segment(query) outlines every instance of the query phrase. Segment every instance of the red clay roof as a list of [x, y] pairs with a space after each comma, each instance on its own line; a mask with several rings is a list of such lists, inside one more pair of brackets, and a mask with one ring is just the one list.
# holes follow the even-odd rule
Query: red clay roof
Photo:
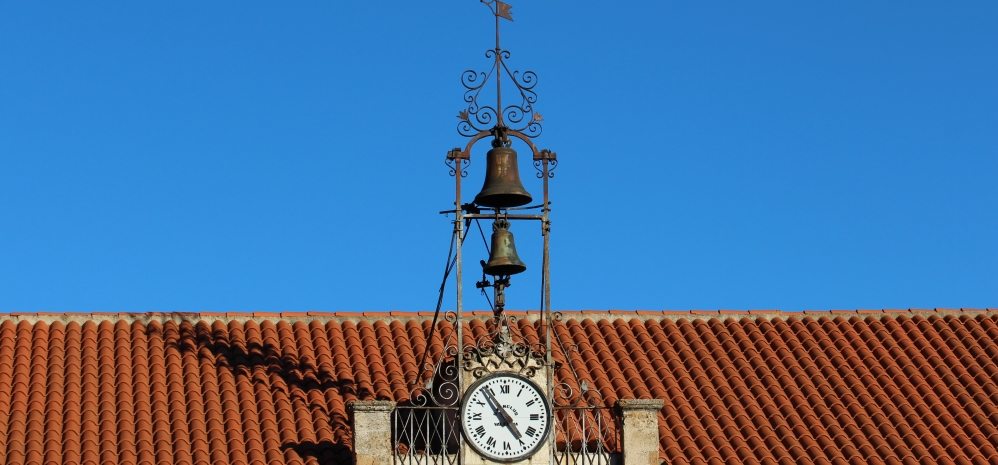
[[[567, 312], [555, 331], [580, 347], [568, 362], [611, 403], [620, 398], [657, 398], [665, 400], [660, 422], [661, 458], [668, 463], [764, 463], [797, 464], [921, 463], [996, 464], [998, 456], [998, 310], [907, 310], [803, 313], [753, 312]], [[426, 314], [108, 314], [18, 314], [0, 321], [0, 464], [232, 464], [337, 463], [348, 458], [351, 432], [345, 403], [354, 399], [407, 399], [407, 386], [424, 346], [440, 348], [439, 336], [426, 341]], [[529, 318], [519, 322], [528, 338], [537, 333]], [[570, 382], [569, 364], [562, 364], [557, 377]], [[480, 333], [483, 325], [474, 323], [467, 333]]]

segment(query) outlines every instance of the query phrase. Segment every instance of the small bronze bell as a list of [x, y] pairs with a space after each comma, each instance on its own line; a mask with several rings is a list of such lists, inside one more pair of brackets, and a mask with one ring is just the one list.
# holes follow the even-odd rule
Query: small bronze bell
[[518, 173], [517, 154], [512, 148], [500, 146], [491, 149], [487, 153], [486, 175], [482, 190], [475, 198], [474, 203], [480, 206], [499, 208], [505, 208], [519, 206], [531, 203], [532, 197], [523, 186]]
[[515, 247], [512, 233], [508, 230], [509, 224], [507, 220], [500, 219], [493, 222], [493, 232], [491, 238], [491, 253], [488, 262], [483, 265], [483, 270], [485, 274], [496, 276], [507, 276], [520, 273], [526, 270], [526, 266], [518, 257]]

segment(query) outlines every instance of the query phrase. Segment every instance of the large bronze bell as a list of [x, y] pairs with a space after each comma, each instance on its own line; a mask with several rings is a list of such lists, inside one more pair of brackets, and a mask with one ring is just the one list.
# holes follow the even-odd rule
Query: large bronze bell
[[485, 274], [496, 276], [507, 276], [520, 273], [526, 271], [526, 265], [520, 260], [516, 251], [512, 233], [508, 230], [509, 226], [508, 221], [499, 219], [493, 223], [493, 232], [491, 238], [491, 252], [488, 262], [483, 265], [483, 270]]
[[493, 148], [487, 152], [487, 158], [486, 175], [483, 187], [479, 194], [475, 197], [475, 205], [498, 208], [505, 208], [519, 206], [530, 203], [532, 198], [521, 183], [518, 171], [517, 154], [512, 148], [499, 146]]

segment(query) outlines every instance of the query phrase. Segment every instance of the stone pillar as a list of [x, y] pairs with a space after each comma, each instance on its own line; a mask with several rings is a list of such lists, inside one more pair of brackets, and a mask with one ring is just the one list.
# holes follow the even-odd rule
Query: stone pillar
[[348, 404], [352, 413], [353, 431], [353, 452], [355, 465], [376, 465], [391, 464], [393, 460], [393, 447], [391, 433], [392, 428], [391, 415], [397, 403], [390, 401], [355, 401]]
[[659, 433], [658, 415], [665, 402], [660, 399], [620, 399], [617, 404], [622, 414], [622, 445], [623, 465], [656, 465], [660, 464], [659, 455], [660, 442]]

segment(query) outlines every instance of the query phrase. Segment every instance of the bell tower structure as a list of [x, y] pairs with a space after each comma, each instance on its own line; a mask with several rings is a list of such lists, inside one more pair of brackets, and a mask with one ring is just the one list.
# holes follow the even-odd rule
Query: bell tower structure
[[[554, 151], [539, 148], [535, 141], [541, 135], [543, 118], [536, 108], [538, 76], [532, 71], [518, 71], [510, 65], [511, 53], [502, 47], [500, 27], [513, 19], [510, 5], [500, 0], [478, 0], [490, 11], [495, 27], [495, 46], [485, 52], [487, 63], [484, 71], [468, 70], [461, 73], [464, 107], [458, 113], [457, 131], [467, 142], [446, 152], [445, 162], [454, 181], [453, 207], [439, 213], [453, 216], [450, 247], [433, 318], [407, 330], [424, 332], [411, 360], [404, 361], [413, 376], [405, 381], [409, 392], [390, 407], [390, 417], [377, 405], [359, 411], [358, 419], [384, 414], [379, 438], [390, 438], [393, 463], [464, 465], [509, 464], [648, 465], [658, 458], [656, 447], [642, 448], [645, 443], [657, 444], [656, 440], [634, 440], [657, 431], [636, 412], [644, 409], [642, 402], [613, 405], [594, 385], [589, 368], [573, 366], [579, 349], [567, 325], [551, 307], [550, 270], [551, 203], [549, 186], [559, 161]], [[520, 313], [506, 311], [506, 290], [525, 270], [540, 268], [538, 307]], [[536, 224], [542, 240], [540, 263], [521, 259], [513, 236]], [[464, 304], [464, 272], [482, 276], [475, 284], [493, 311], [466, 315]], [[473, 198], [463, 182], [472, 166], [484, 173], [484, 182]], [[465, 243], [469, 234], [481, 237], [486, 253], [466, 261]], [[524, 182], [520, 163], [529, 156], [539, 182]], [[454, 309], [443, 310], [446, 285], [454, 280]], [[354, 447], [370, 448], [371, 441], [358, 441]], [[629, 435], [624, 422], [641, 430]], [[372, 464], [385, 461], [379, 456]]]
[[[495, 28], [495, 46], [485, 53], [489, 63], [487, 71], [465, 70], [461, 76], [465, 106], [458, 114], [457, 132], [468, 139], [464, 146], [449, 150], [445, 160], [455, 181], [454, 209], [441, 213], [454, 214], [452, 235], [456, 292], [454, 326], [459, 347], [455, 354], [461, 400], [457, 420], [461, 435], [460, 463], [468, 465], [499, 463], [534, 464], [553, 463], [555, 413], [552, 408], [554, 395], [550, 294], [550, 215], [549, 182], [557, 165], [555, 152], [538, 148], [533, 141], [542, 133], [542, 115], [535, 109], [537, 76], [534, 72], [513, 70], [509, 64], [511, 53], [502, 47], [500, 30], [504, 22], [512, 21], [512, 6], [499, 0], [479, 0], [491, 11]], [[506, 313], [506, 293], [514, 276], [537, 264], [524, 264], [516, 250], [512, 224], [538, 223], [542, 239], [540, 294], [537, 313], [527, 318], [538, 323], [539, 334], [525, 335], [517, 319]], [[465, 271], [482, 273], [476, 285], [488, 299], [493, 312], [483, 334], [465, 335], [463, 275]], [[489, 258], [479, 261], [475, 271], [465, 270], [464, 241], [472, 224], [481, 229], [481, 222], [491, 221], [491, 240], [483, 241]], [[488, 140], [489, 146], [484, 158], [485, 181], [471, 202], [464, 201], [462, 180], [470, 167], [474, 149]], [[538, 195], [531, 193], [520, 178], [519, 155], [513, 146], [514, 142], [527, 148], [540, 183]]]

